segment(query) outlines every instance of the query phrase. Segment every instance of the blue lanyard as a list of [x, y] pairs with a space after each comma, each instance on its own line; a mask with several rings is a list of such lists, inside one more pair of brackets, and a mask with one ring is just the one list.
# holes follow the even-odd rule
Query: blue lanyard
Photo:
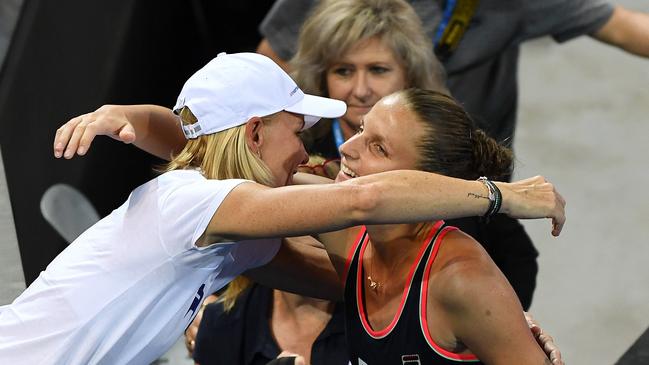
[[451, 18], [456, 5], [456, 0], [446, 0], [445, 8], [444, 13], [441, 20], [435, 35], [434, 42], [435, 47], [438, 45]]
[[339, 119], [335, 118], [332, 122], [332, 132], [334, 137], [334, 141], [336, 145], [337, 150], [338, 152], [340, 147], [344, 142], [346, 140], [344, 140], [342, 132], [340, 125]]

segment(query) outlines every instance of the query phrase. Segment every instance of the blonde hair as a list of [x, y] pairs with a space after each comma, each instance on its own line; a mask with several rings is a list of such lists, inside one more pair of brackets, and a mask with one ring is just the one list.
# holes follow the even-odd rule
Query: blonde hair
[[293, 78], [305, 92], [327, 96], [326, 72], [329, 67], [340, 60], [356, 43], [375, 37], [380, 38], [392, 51], [406, 71], [407, 87], [415, 87], [448, 93], [445, 83], [445, 74], [443, 68], [433, 53], [432, 43], [423, 30], [420, 19], [410, 5], [403, 0], [325, 0], [320, 3], [305, 22], [301, 30], [296, 54], [290, 62]]
[[225, 312], [229, 312], [234, 306], [240, 294], [252, 285], [252, 281], [244, 276], [236, 276], [228, 285], [224, 292], [219, 296], [218, 300], [223, 306]]
[[[266, 165], [257, 155], [252, 152], [246, 142], [245, 124], [208, 135], [202, 135], [197, 138], [188, 140], [184, 148], [164, 167], [164, 171], [191, 168], [199, 168], [207, 179], [248, 179], [267, 186], [274, 186], [274, 178]], [[188, 107], [183, 107], [179, 113], [180, 122], [186, 124], [193, 124], [197, 122], [196, 118]], [[264, 123], [270, 123], [275, 114], [261, 118]]]
[[[182, 150], [164, 167], [164, 171], [191, 168], [199, 168], [206, 179], [248, 179], [267, 186], [274, 186], [275, 182], [271, 172], [259, 156], [252, 152], [246, 142], [245, 124], [212, 134], [202, 135], [195, 139], [190, 139]], [[232, 281], [219, 299], [223, 304], [226, 311], [231, 310], [240, 294], [251, 285], [251, 281], [245, 277], [239, 276]], [[183, 107], [178, 113], [181, 124], [196, 124], [197, 119], [188, 107]], [[277, 113], [262, 118], [263, 123], [270, 123]]]

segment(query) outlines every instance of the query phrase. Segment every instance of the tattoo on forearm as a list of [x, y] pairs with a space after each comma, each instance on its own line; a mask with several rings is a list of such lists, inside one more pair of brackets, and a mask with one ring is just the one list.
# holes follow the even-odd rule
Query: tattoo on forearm
[[473, 193], [469, 193], [468, 192], [467, 197], [472, 197], [476, 199], [489, 199], [488, 197], [483, 195]]

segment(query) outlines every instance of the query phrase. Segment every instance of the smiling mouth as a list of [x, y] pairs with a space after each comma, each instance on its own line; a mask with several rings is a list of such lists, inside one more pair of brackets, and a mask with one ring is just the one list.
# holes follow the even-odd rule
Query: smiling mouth
[[347, 176], [351, 178], [355, 178], [359, 176], [356, 173], [343, 163], [341, 161], [341, 171]]

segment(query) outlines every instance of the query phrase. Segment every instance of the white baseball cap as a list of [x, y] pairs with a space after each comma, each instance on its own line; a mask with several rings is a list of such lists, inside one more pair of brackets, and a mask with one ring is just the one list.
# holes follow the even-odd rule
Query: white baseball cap
[[199, 122], [189, 125], [182, 125], [185, 136], [190, 139], [203, 135], [211, 134], [244, 124], [252, 117], [264, 117], [280, 111], [286, 111], [304, 115], [304, 125], [303, 130], [311, 127], [321, 118], [334, 118], [342, 116], [346, 110], [346, 104], [342, 101], [306, 94], [300, 89], [287, 73], [268, 57], [254, 53], [239, 53], [231, 54], [221, 53], [188, 79], [182, 89], [173, 110], [177, 113], [182, 107], [187, 105]]

